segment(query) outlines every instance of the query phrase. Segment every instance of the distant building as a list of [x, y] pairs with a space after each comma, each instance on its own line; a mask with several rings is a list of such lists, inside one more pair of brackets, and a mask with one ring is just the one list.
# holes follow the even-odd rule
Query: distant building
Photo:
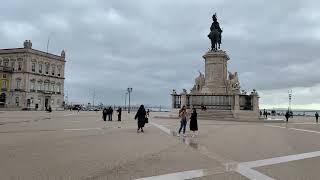
[[64, 103], [64, 85], [65, 53], [63, 49], [60, 56], [32, 49], [32, 44], [30, 40], [26, 40], [24, 43], [24, 48], [0, 49], [0, 85], [1, 89], [0, 96], [0, 109], [17, 110], [25, 109], [38, 110], [45, 110], [50, 107], [54, 110], [63, 109]]

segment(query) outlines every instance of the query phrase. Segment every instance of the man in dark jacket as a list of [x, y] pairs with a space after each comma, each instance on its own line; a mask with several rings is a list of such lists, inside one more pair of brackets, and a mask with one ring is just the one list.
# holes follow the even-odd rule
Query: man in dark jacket
[[286, 121], [287, 123], [290, 116], [289, 111], [287, 111], [285, 115]]
[[319, 114], [316, 112], [315, 115], [316, 119], [316, 123], [318, 123]]
[[113, 110], [111, 106], [110, 106], [108, 110], [108, 120], [111, 121], [112, 121]]
[[122, 108], [120, 107], [119, 106], [117, 110], [118, 114], [118, 121], [121, 121]]

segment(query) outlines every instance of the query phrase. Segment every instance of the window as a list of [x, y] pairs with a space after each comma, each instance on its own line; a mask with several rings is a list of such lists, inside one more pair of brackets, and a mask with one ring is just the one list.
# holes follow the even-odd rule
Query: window
[[9, 61], [8, 63], [8, 59], [7, 61], [4, 61], [4, 66], [7, 67], [8, 67]]
[[57, 84], [56, 92], [60, 93], [60, 91], [61, 85], [59, 84]]
[[34, 61], [32, 64], [31, 70], [33, 71], [31, 72], [35, 72], [35, 67], [36, 65]]
[[45, 74], [49, 74], [49, 64], [46, 64], [45, 67]]
[[45, 82], [44, 85], [44, 89], [45, 91], [49, 91], [49, 82]]
[[40, 90], [38, 91], [43, 90], [42, 83], [40, 80], [38, 83], [38, 86], [37, 90]]
[[49, 87], [49, 91], [54, 92], [55, 88], [54, 90], [54, 83], [50, 83]]
[[39, 66], [39, 73], [42, 73], [42, 63], [40, 63]]
[[7, 75], [5, 74], [3, 74], [3, 78], [7, 78]]
[[31, 100], [29, 99], [27, 99], [27, 107], [29, 107], [31, 102]]
[[21, 71], [22, 69], [22, 62], [18, 62], [18, 71]]
[[7, 89], [7, 81], [6, 80], [2, 80], [2, 89]]
[[21, 80], [19, 79], [17, 79], [16, 82], [16, 89], [20, 89]]
[[19, 106], [19, 97], [16, 97], [15, 100], [16, 106]]
[[52, 66], [52, 75], [55, 75], [55, 66]]
[[35, 82], [36, 81], [32, 80], [30, 86], [30, 90], [33, 91], [35, 90]]
[[14, 72], [15, 69], [15, 62], [13, 61], [11, 62], [11, 66]]
[[57, 68], [58, 72], [58, 76], [61, 76], [61, 67], [59, 67]]
[[56, 88], [55, 90], [55, 84], [52, 84], [52, 92], [55, 92]]

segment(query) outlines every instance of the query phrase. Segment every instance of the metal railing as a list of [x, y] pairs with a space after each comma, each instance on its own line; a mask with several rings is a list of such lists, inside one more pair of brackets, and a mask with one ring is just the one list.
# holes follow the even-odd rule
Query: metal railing
[[0, 71], [7, 72], [13, 72], [13, 68], [12, 67], [4, 66], [0, 66]]

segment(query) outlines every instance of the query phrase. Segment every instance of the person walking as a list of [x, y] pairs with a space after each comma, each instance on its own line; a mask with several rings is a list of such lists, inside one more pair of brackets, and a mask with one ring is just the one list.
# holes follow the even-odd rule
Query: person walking
[[109, 116], [110, 112], [110, 107], [106, 108], [107, 112], [106, 110], [107, 114], [108, 121], [110, 121], [110, 116], [109, 118], [110, 114]]
[[267, 120], [268, 113], [264, 108], [264, 113], [263, 114]]
[[316, 119], [316, 123], [318, 123], [319, 114], [316, 112], [315, 115]]
[[187, 113], [186, 108], [184, 105], [180, 111], [179, 110], [179, 115], [181, 118], [180, 122], [180, 126], [179, 131], [177, 136], [180, 137], [181, 130], [183, 129], [183, 135], [185, 138], [185, 131], [187, 123]]
[[112, 122], [113, 114], [113, 109], [110, 105], [110, 118]]
[[150, 111], [151, 110], [147, 109], [146, 115], [149, 119], [150, 112]]
[[190, 118], [190, 131], [194, 132], [193, 133], [192, 137], [195, 137], [195, 132], [198, 131], [197, 117], [197, 113], [195, 108], [193, 108], [193, 111]]
[[290, 116], [289, 112], [288, 110], [285, 114], [286, 121], [287, 123]]
[[144, 106], [145, 105], [141, 105], [138, 110], [136, 114], [134, 119], [138, 121], [137, 123], [138, 125], [137, 133], [139, 133], [140, 128], [142, 133], [143, 131], [144, 133], [143, 129], [144, 125], [145, 125], [146, 113]]
[[118, 114], [118, 121], [121, 121], [122, 108], [120, 107], [119, 106], [117, 110]]
[[107, 112], [108, 116], [108, 121], [112, 121], [113, 110], [111, 106], [108, 108], [108, 114]]
[[107, 113], [108, 112], [106, 108], [104, 108], [102, 112], [102, 116], [104, 121], [106, 121]]

